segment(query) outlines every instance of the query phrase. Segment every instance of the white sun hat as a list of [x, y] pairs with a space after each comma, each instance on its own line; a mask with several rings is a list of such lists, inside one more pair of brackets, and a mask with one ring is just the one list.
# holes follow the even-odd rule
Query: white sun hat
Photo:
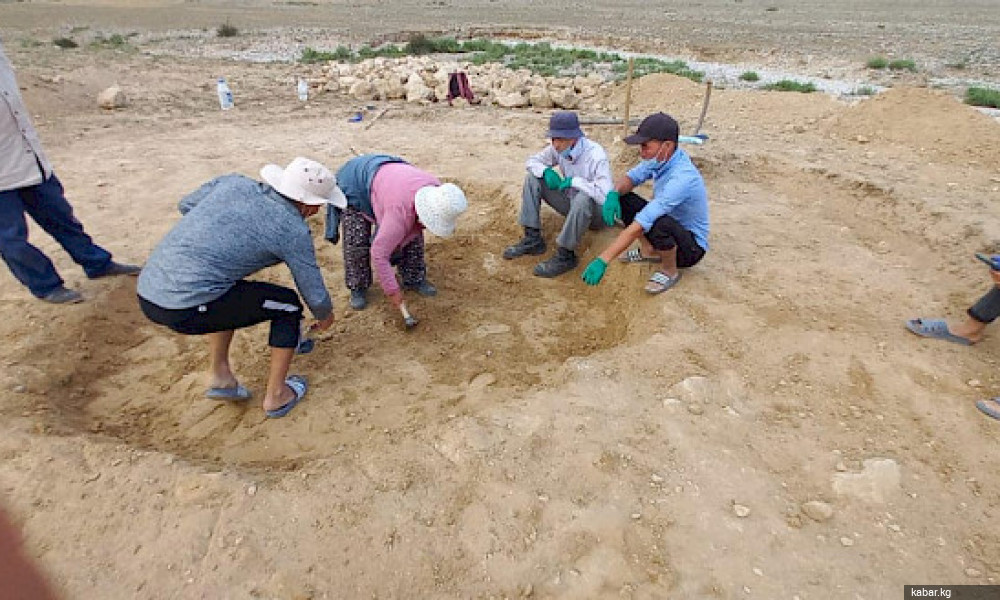
[[420, 222], [434, 235], [445, 238], [453, 235], [457, 218], [467, 209], [467, 200], [463, 191], [453, 183], [446, 183], [439, 186], [423, 186], [415, 193], [415, 209]]
[[332, 204], [338, 208], [345, 208], [347, 204], [346, 197], [336, 184], [336, 179], [333, 173], [321, 163], [302, 157], [297, 157], [284, 169], [274, 164], [267, 164], [260, 171], [261, 177], [278, 192], [288, 198], [309, 205], [319, 205]]

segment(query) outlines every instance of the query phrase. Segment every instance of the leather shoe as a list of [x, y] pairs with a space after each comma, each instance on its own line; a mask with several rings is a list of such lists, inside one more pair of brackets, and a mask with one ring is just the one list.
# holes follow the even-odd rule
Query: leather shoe
[[127, 275], [136, 276], [142, 271], [142, 266], [124, 264], [115, 262], [112, 261], [105, 270], [96, 275], [90, 277], [91, 279], [95, 279], [112, 276]]
[[61, 286], [55, 290], [44, 296], [40, 299], [46, 302], [54, 304], [73, 304], [83, 302], [83, 298], [81, 294], [73, 290]]

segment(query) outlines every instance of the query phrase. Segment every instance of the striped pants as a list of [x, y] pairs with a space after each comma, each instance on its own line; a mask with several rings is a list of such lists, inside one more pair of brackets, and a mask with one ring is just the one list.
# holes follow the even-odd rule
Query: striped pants
[[[343, 212], [341, 221], [343, 242], [343, 253], [346, 287], [351, 290], [365, 290], [371, 287], [373, 278], [370, 260], [370, 249], [372, 234], [372, 223], [359, 211], [347, 207]], [[393, 254], [391, 262], [396, 266], [404, 287], [414, 287], [426, 280], [426, 267], [423, 236], [421, 234]]]

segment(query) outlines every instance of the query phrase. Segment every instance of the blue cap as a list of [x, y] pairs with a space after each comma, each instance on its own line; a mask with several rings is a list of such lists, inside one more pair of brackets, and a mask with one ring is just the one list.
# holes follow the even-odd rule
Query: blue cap
[[561, 111], [553, 114], [550, 118], [549, 125], [548, 138], [576, 139], [585, 136], [580, 128], [578, 118], [575, 112], [567, 111]]

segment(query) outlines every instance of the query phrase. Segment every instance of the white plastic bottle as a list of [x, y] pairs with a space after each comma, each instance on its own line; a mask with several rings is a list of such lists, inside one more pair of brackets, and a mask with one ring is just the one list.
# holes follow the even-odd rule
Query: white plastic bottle
[[232, 108], [234, 104], [233, 98], [233, 94], [224, 77], [219, 77], [217, 81], [217, 91], [221, 109], [224, 110], [228, 110]]
[[298, 99], [304, 102], [308, 100], [309, 87], [307, 82], [303, 79], [299, 79], [297, 86]]

